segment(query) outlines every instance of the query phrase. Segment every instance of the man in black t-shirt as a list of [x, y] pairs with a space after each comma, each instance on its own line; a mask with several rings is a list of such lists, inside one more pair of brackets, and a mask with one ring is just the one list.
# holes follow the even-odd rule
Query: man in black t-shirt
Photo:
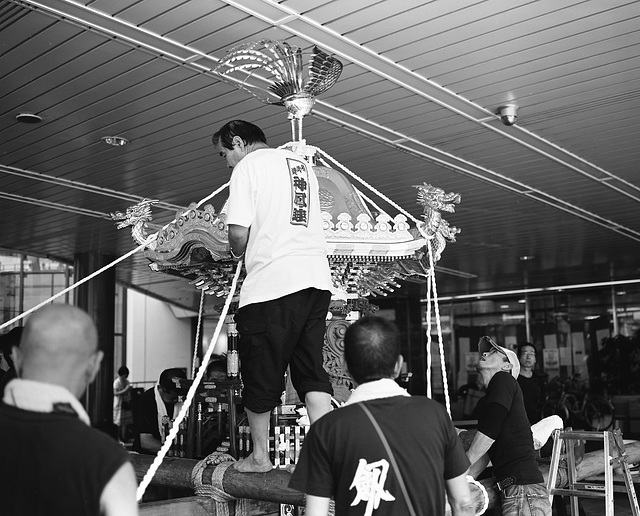
[[525, 408], [522, 392], [516, 380], [520, 370], [520, 364], [514, 351], [499, 346], [488, 337], [482, 337], [478, 345], [480, 357], [477, 370], [487, 388], [486, 395], [478, 402], [478, 431], [467, 453], [471, 465], [470, 474], [475, 477], [482, 472], [491, 459], [498, 489], [502, 495], [502, 516], [520, 516], [524, 514], [551, 515], [551, 509], [548, 492], [535, 458], [533, 439]]
[[140, 453], [155, 454], [159, 451], [166, 437], [163, 422], [163, 416], [168, 421], [175, 419], [179, 411], [178, 394], [174, 378], [187, 378], [184, 369], [173, 368], [162, 371], [158, 383], [152, 388], [143, 393], [133, 406], [133, 413], [135, 433], [134, 437], [133, 450]]
[[439, 403], [420, 396], [411, 396], [395, 382], [402, 367], [397, 327], [391, 322], [379, 317], [366, 317], [355, 322], [347, 329], [344, 339], [344, 354], [348, 371], [357, 386], [344, 406], [325, 415], [312, 425], [306, 437], [289, 486], [306, 494], [306, 516], [327, 516], [331, 497], [335, 500], [335, 514], [343, 516], [377, 515], [381, 516], [406, 515], [427, 516], [445, 514], [445, 491], [454, 516], [467, 516], [475, 513], [466, 475], [469, 464], [449, 416]]
[[518, 357], [520, 365], [520, 372], [517, 378], [518, 383], [522, 391], [527, 416], [531, 425], [537, 423], [541, 418], [541, 414], [542, 404], [544, 400], [543, 384], [542, 380], [535, 370], [536, 360], [536, 349], [532, 344], [525, 342], [518, 347]]
[[3, 400], [0, 404], [0, 440], [4, 445], [0, 469], [0, 511], [3, 516], [95, 515], [108, 516], [133, 516], [138, 514], [135, 473], [125, 449], [112, 438], [92, 427], [89, 416], [80, 401], [99, 370], [104, 353], [98, 349], [98, 333], [92, 319], [85, 311], [70, 305], [54, 303], [37, 310], [27, 321], [15, 359], [17, 376], [6, 385]]

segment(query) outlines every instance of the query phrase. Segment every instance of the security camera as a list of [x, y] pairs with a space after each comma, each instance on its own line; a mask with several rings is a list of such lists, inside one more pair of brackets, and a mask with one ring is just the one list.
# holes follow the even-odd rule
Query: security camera
[[499, 113], [502, 123], [507, 126], [511, 126], [515, 124], [517, 120], [517, 111], [518, 107], [514, 104], [507, 104], [499, 108]]

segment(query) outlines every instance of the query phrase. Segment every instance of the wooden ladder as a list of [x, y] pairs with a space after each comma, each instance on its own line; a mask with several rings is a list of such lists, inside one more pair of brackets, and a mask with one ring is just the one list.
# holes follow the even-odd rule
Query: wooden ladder
[[[633, 516], [640, 516], [640, 511], [626, 456], [624, 452], [624, 444], [620, 430], [604, 431], [576, 431], [569, 428], [563, 430], [556, 429], [553, 435], [554, 443], [547, 486], [550, 494], [550, 502], [552, 503], [554, 495], [566, 495], [571, 497], [571, 516], [579, 516], [578, 497], [601, 499], [605, 499], [605, 516], [614, 516], [614, 492], [626, 492], [629, 499]], [[604, 484], [586, 481], [578, 482], [577, 477], [575, 447], [579, 440], [590, 441], [602, 441], [604, 446]], [[555, 488], [561, 455], [564, 447], [566, 456], [568, 483], [568, 488]], [[613, 472], [618, 466], [622, 469], [625, 486], [614, 485]]]

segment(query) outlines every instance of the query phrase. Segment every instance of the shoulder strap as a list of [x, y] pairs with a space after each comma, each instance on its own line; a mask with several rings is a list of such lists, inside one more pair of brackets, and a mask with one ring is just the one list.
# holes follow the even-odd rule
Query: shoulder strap
[[417, 516], [412, 505], [401, 473], [391, 449], [379, 425], [368, 408], [362, 403], [357, 403], [362, 409], [370, 420], [381, 440], [389, 457], [392, 466], [397, 478], [407, 506], [409, 511], [410, 516]]

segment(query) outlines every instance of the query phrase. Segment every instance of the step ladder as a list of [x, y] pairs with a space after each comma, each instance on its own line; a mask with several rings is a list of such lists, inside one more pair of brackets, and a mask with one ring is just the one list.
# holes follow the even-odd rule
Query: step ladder
[[[620, 430], [604, 431], [575, 431], [568, 428], [564, 430], [555, 429], [553, 436], [554, 443], [547, 486], [550, 494], [550, 500], [552, 504], [554, 495], [561, 495], [570, 496], [571, 508], [571, 516], [579, 516], [578, 497], [597, 499], [605, 499], [605, 516], [614, 516], [614, 492], [627, 492], [633, 516], [640, 516], [640, 510], [626, 456], [624, 452], [624, 444]], [[602, 441], [604, 446], [604, 484], [587, 481], [577, 481], [576, 459], [575, 446], [581, 441]], [[560, 460], [563, 449], [566, 457], [568, 482], [568, 488], [555, 488], [558, 474]], [[613, 470], [619, 466], [622, 470], [625, 486], [614, 485]]]

